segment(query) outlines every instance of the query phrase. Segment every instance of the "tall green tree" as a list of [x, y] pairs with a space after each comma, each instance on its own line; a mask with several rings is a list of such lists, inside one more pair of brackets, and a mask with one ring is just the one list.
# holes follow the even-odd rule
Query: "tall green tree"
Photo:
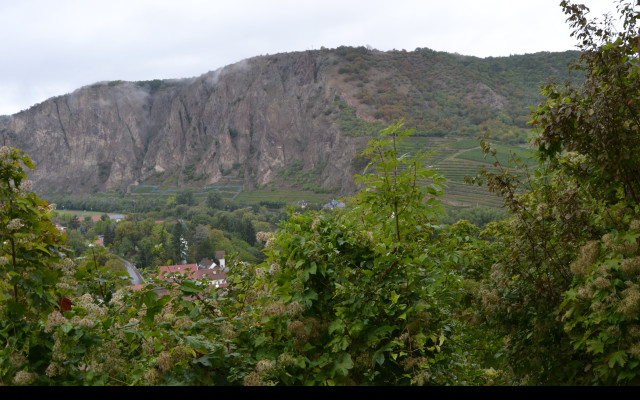
[[210, 191], [207, 195], [206, 202], [207, 206], [212, 209], [221, 209], [223, 205], [223, 199], [221, 195], [216, 191]]
[[[573, 30], [572, 36], [576, 37], [581, 53], [580, 62], [572, 66], [585, 73], [585, 81], [581, 87], [550, 85], [546, 86], [543, 92], [548, 101], [535, 113], [533, 122], [539, 127], [540, 133], [535, 142], [543, 160], [549, 160], [553, 168], [571, 168], [570, 173], [580, 179], [582, 185], [590, 184], [600, 197], [608, 201], [617, 201], [617, 192], [622, 189], [624, 198], [640, 203], [640, 81], [637, 56], [638, 48], [638, 11], [630, 1], [618, 1], [618, 20], [623, 30], [617, 30], [614, 19], [610, 16], [599, 23], [596, 19], [589, 20], [587, 6], [562, 1], [561, 5]], [[574, 152], [582, 158], [578, 164], [561, 164], [562, 155], [567, 152]]]
[[191, 206], [195, 204], [195, 200], [194, 193], [193, 189], [189, 188], [185, 188], [177, 192], [176, 196], [176, 200], [177, 204]]
[[637, 5], [619, 0], [617, 8], [620, 31], [611, 15], [600, 21], [588, 18], [588, 7], [562, 0], [561, 5], [577, 39], [582, 56], [572, 67], [583, 72], [586, 79], [581, 86], [551, 83], [543, 88], [547, 101], [538, 107], [531, 118], [538, 135], [533, 139], [541, 165], [525, 183], [507, 170], [498, 173], [484, 171], [484, 178], [489, 187], [503, 196], [512, 218], [502, 223], [490, 225], [484, 234], [502, 248], [479, 295], [489, 326], [494, 327], [506, 338], [505, 351], [507, 364], [517, 382], [533, 384], [638, 383], [639, 356], [637, 315], [629, 312], [639, 305], [635, 299], [637, 279], [629, 263], [637, 257], [637, 220], [640, 209], [640, 145], [639, 92]]
[[115, 230], [112, 226], [110, 222], [109, 222], [105, 225], [104, 230], [103, 239], [103, 243], [105, 246], [109, 246], [114, 244], [115, 234]]
[[256, 232], [251, 219], [247, 214], [241, 218], [239, 229], [240, 238], [252, 246], [256, 243]]
[[274, 237], [261, 233], [260, 240], [266, 240], [267, 261], [259, 266], [234, 265], [231, 269], [230, 284], [237, 288], [242, 305], [234, 315], [242, 321], [239, 335], [252, 355], [248, 363], [256, 366], [244, 379], [245, 384], [325, 385], [412, 384], [464, 384], [482, 382], [482, 370], [466, 359], [466, 351], [456, 351], [459, 335], [451, 310], [458, 302], [459, 280], [433, 237], [437, 229], [436, 222], [442, 212], [438, 198], [443, 192], [444, 178], [433, 170], [423, 167], [421, 156], [411, 157], [399, 154], [397, 144], [411, 133], [394, 123], [369, 143], [366, 153], [371, 155], [371, 165], [359, 179], [366, 185], [345, 211], [292, 213]]

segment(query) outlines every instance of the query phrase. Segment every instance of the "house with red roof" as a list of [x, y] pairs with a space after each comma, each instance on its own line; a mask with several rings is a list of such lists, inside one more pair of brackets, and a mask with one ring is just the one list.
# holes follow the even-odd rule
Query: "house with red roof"
[[[216, 252], [216, 256], [220, 265], [206, 258], [197, 264], [182, 264], [163, 266], [159, 266], [157, 278], [166, 281], [172, 281], [176, 273], [187, 279], [194, 279], [199, 281], [204, 280], [209, 284], [209, 290], [216, 288], [225, 288], [229, 285], [226, 281], [228, 269], [224, 263], [224, 252]], [[158, 287], [153, 290], [160, 295], [167, 292], [166, 288]], [[142, 289], [145, 285], [141, 284], [128, 287], [132, 290], [136, 291]]]
[[188, 264], [164, 266], [159, 267], [158, 278], [163, 280], [170, 279], [171, 274], [179, 274], [184, 275], [185, 278], [199, 280], [206, 279], [209, 284], [209, 288], [223, 288], [227, 287], [226, 276], [227, 278], [227, 271], [208, 259], [204, 259], [200, 264]]
[[183, 264], [179, 265], [161, 266], [159, 268], [159, 273], [158, 278], [162, 279], [169, 274], [174, 273], [179, 273], [185, 275], [190, 279], [198, 269], [198, 264]]

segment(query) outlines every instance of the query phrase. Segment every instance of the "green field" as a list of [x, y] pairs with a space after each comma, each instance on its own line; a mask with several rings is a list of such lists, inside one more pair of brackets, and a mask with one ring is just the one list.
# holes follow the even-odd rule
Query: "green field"
[[276, 202], [282, 202], [288, 204], [294, 204], [300, 201], [305, 201], [309, 204], [323, 205], [336, 196], [331, 194], [317, 194], [312, 192], [300, 191], [276, 191], [264, 190], [262, 191], [244, 191], [240, 193], [236, 199], [237, 201], [244, 202], [248, 204], [260, 204], [261, 201]]

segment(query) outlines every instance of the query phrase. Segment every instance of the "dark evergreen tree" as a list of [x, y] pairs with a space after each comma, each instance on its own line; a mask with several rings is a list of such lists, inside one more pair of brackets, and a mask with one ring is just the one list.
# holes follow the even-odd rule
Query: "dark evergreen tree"
[[114, 244], [115, 232], [111, 225], [112, 224], [107, 224], [105, 227], [103, 238], [103, 244], [106, 246], [112, 245]]
[[243, 240], [252, 246], [256, 243], [256, 233], [251, 220], [246, 216], [241, 219], [240, 225], [240, 229], [239, 233], [242, 240]]
[[221, 209], [223, 206], [222, 197], [218, 192], [214, 191], [208, 193], [207, 198], [207, 205], [212, 209]]

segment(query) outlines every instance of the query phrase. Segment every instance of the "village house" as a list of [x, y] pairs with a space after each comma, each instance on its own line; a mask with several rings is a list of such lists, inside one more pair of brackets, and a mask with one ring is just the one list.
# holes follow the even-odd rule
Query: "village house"
[[330, 209], [341, 208], [345, 208], [345, 204], [342, 202], [341, 202], [334, 199], [331, 200], [323, 206], [323, 208]]
[[[215, 253], [218, 263], [206, 258], [195, 264], [183, 264], [164, 266], [160, 266], [157, 278], [163, 280], [170, 280], [173, 274], [178, 274], [183, 275], [186, 279], [205, 280], [209, 286], [209, 290], [213, 289], [224, 288], [228, 286], [226, 280], [228, 269], [225, 264], [225, 251], [218, 251]], [[155, 292], [159, 294], [163, 294], [168, 291], [163, 288], [156, 288]], [[134, 285], [129, 288], [136, 291], [140, 289], [145, 285]]]

